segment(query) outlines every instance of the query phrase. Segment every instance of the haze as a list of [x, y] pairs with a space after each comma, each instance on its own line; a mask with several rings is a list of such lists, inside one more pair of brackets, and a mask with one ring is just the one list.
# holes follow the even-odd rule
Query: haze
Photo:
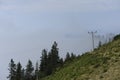
[[[113, 33], [116, 34], [120, 32], [120, 1], [118, 0], [0, 0], [0, 64], [0, 80], [7, 80], [6, 78], [8, 74], [8, 65], [12, 57], [16, 63], [19, 61], [24, 65], [23, 68], [26, 64], [28, 59], [31, 59], [35, 65], [35, 62], [40, 60], [41, 50], [45, 48], [46, 49], [50, 50], [51, 46], [55, 40], [58, 44], [60, 57], [64, 57], [66, 53], [67, 52], [72, 52], [76, 54], [76, 55], [81, 54], [84, 52], [89, 51], [92, 49], [91, 37], [88, 33], [88, 31], [94, 31], [98, 30], [96, 35], [105, 35], [109, 33]], [[96, 39], [96, 43], [100, 40]]]

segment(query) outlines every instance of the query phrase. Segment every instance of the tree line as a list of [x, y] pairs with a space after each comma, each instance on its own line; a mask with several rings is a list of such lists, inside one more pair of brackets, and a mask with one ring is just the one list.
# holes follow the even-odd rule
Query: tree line
[[40, 80], [42, 78], [52, 74], [59, 68], [63, 67], [64, 63], [67, 63], [65, 62], [70, 61], [76, 57], [72, 52], [71, 54], [68, 52], [67, 51], [66, 58], [63, 60], [64, 59], [59, 57], [59, 52], [58, 45], [55, 41], [52, 46], [50, 51], [49, 52], [45, 49], [43, 49], [41, 54], [42, 54], [39, 62], [36, 62], [36, 66], [34, 68], [32, 61], [30, 60], [28, 60], [28, 62], [26, 66], [26, 68], [22, 68], [22, 66], [20, 62], [19, 61], [16, 65], [13, 59], [11, 59], [11, 62], [10, 60], [8, 71], [9, 69], [9, 75], [6, 77], [10, 80]]

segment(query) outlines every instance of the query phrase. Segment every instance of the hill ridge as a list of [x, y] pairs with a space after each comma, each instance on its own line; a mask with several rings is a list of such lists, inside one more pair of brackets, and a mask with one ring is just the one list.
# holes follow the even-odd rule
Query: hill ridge
[[113, 41], [103, 45], [103, 46], [100, 47], [96, 49], [92, 52], [88, 52], [78, 57], [70, 62], [66, 63], [63, 67], [64, 68], [59, 69], [53, 74], [49, 76], [42, 79], [43, 80], [120, 80], [120, 39], [115, 39], [117, 40], [113, 40]]

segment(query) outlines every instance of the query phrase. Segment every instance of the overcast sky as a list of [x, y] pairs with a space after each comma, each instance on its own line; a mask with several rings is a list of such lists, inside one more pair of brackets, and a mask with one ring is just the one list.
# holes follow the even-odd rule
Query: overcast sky
[[88, 33], [88, 31], [93, 31], [97, 30], [97, 34], [95, 35], [105, 35], [109, 33], [113, 33], [116, 34], [120, 32], [120, 0], [0, 0], [0, 70], [0, 80], [7, 80], [6, 77], [8, 74], [8, 65], [12, 57], [16, 63], [19, 61], [25, 66], [27, 62], [28, 59], [30, 59], [34, 62], [40, 59], [41, 51], [43, 48], [50, 50], [51, 46], [55, 40], [56, 41], [57, 41], [60, 52], [60, 56], [63, 57], [65, 56], [66, 52], [72, 52], [76, 54], [80, 54], [86, 51], [88, 51], [92, 49], [91, 37]]

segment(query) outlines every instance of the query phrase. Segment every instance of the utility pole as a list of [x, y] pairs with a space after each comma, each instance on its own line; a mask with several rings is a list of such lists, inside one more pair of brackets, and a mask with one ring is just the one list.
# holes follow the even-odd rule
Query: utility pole
[[93, 51], [95, 47], [94, 46], [94, 34], [98, 32], [96, 31], [92, 31], [87, 33], [92, 35], [92, 39], [93, 49]]

